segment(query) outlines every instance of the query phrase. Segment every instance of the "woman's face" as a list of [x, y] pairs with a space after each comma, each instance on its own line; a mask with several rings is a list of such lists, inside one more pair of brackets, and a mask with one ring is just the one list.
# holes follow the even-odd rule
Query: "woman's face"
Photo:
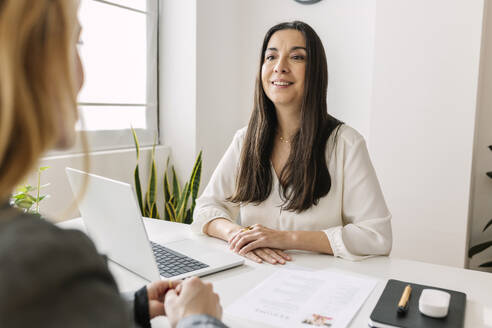
[[278, 107], [286, 106], [300, 109], [304, 88], [304, 84], [306, 65], [306, 43], [302, 33], [293, 29], [286, 29], [275, 32], [271, 37], [268, 43], [264, 56], [261, 73], [262, 85], [267, 97]]

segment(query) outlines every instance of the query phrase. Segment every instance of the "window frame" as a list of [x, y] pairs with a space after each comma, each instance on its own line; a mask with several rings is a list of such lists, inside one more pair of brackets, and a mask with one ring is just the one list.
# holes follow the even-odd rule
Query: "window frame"
[[[92, 1], [133, 11], [147, 15], [146, 25], [147, 29], [146, 37], [147, 39], [147, 77], [146, 104], [114, 103], [98, 103], [78, 102], [77, 106], [118, 106], [145, 107], [147, 127], [145, 129], [139, 128], [135, 128], [139, 141], [140, 147], [150, 146], [155, 143], [159, 145], [159, 117], [158, 80], [159, 63], [158, 59], [159, 53], [159, 0], [145, 0], [147, 3], [146, 11], [126, 6], [106, 0], [83, 0], [86, 1]], [[75, 143], [70, 149], [62, 150], [51, 150], [45, 155], [48, 157], [83, 153], [85, 151], [82, 140], [84, 134], [88, 143], [90, 152], [115, 150], [133, 148], [134, 144], [130, 126], [128, 129], [113, 130], [77, 131]]]

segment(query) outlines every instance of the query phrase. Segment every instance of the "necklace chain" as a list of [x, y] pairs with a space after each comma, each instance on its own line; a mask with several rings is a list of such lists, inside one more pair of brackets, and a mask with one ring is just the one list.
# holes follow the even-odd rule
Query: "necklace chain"
[[281, 136], [280, 137], [280, 142], [288, 144], [290, 144], [290, 140], [287, 139]]

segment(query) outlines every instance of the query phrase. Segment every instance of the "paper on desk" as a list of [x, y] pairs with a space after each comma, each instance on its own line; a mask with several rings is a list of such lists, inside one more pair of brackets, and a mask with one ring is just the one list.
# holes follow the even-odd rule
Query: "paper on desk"
[[347, 326], [373, 289], [378, 281], [368, 277], [347, 273], [343, 271], [327, 270], [313, 272], [297, 270], [281, 269], [262, 282], [247, 294], [225, 309], [228, 314], [281, 327], [322, 327], [341, 328]]

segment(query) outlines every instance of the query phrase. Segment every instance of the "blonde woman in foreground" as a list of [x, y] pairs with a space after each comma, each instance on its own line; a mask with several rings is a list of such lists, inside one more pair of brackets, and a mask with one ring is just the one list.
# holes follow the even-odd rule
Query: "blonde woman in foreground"
[[0, 293], [0, 327], [130, 327], [135, 326], [150, 327], [150, 319], [166, 314], [172, 327], [226, 327], [219, 321], [222, 311], [218, 297], [213, 291], [211, 284], [206, 284], [197, 278], [181, 281], [158, 281], [145, 286], [125, 300], [120, 297], [115, 281], [108, 269], [105, 259], [97, 253], [93, 244], [81, 231], [63, 230], [45, 221], [11, 208], [8, 203], [9, 194], [36, 163], [41, 155], [50, 148], [63, 148], [71, 145], [75, 136], [74, 126], [77, 120], [76, 96], [83, 83], [83, 72], [76, 45], [81, 30], [77, 18], [78, 0], [0, 0]]

